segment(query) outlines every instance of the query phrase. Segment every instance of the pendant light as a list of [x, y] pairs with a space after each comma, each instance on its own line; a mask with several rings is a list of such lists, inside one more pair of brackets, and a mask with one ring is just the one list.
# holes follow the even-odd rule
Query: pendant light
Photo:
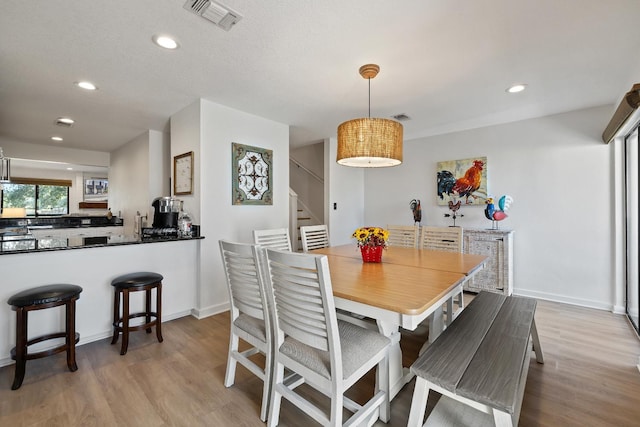
[[10, 159], [5, 157], [4, 158], [2, 147], [0, 147], [0, 183], [10, 183]]
[[370, 87], [371, 79], [376, 77], [380, 69], [377, 64], [367, 64], [360, 67], [359, 72], [362, 77], [369, 81], [369, 114], [367, 118], [352, 119], [343, 123], [338, 126], [338, 136], [337, 163], [346, 166], [367, 168], [396, 166], [402, 163], [403, 157], [403, 127], [401, 123], [393, 120], [381, 118], [371, 118], [370, 106], [371, 102]]

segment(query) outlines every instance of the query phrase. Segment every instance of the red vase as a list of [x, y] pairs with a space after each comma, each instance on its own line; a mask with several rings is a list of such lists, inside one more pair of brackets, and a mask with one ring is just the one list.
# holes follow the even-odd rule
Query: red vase
[[372, 246], [374, 247], [366, 246], [362, 246], [361, 249], [362, 258], [363, 262], [370, 262], [379, 263], [381, 262], [383, 247], [381, 246]]

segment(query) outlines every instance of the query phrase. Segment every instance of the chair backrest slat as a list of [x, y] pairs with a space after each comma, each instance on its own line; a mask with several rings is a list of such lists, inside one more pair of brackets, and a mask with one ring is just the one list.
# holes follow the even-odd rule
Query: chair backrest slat
[[303, 250], [305, 252], [316, 249], [324, 248], [329, 246], [329, 242], [328, 227], [325, 225], [316, 225], [312, 226], [304, 226], [300, 227], [300, 233]]
[[291, 243], [289, 235], [289, 230], [286, 228], [282, 228], [278, 229], [253, 230], [254, 239], [254, 243], [258, 244], [265, 247], [275, 248], [275, 249], [291, 251], [292, 249]]
[[[311, 347], [324, 351], [329, 351], [330, 347], [340, 346], [333, 331], [337, 331], [337, 322], [331, 287], [328, 263], [326, 256], [284, 252], [267, 248], [266, 255], [268, 261], [269, 277], [273, 290], [276, 328], [276, 334], [287, 335]], [[284, 336], [278, 336], [278, 341], [283, 340]]]
[[417, 247], [419, 236], [419, 227], [417, 226], [391, 225], [387, 225], [387, 230], [389, 233], [388, 243], [390, 246], [413, 247], [413, 248]]
[[454, 252], [463, 252], [463, 229], [460, 227], [443, 227], [425, 226], [422, 231], [421, 246], [423, 249], [427, 249]]
[[265, 304], [267, 300], [264, 285], [263, 268], [259, 260], [262, 256], [254, 245], [229, 242], [221, 240], [220, 246], [230, 297], [232, 316], [237, 317], [238, 312], [247, 314], [255, 318], [268, 320], [268, 314]]

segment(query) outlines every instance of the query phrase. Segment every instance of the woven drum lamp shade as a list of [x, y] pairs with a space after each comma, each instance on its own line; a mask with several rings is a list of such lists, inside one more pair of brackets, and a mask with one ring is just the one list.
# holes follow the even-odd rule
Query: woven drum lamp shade
[[337, 164], [354, 167], [385, 167], [401, 165], [403, 158], [403, 124], [393, 120], [380, 118], [359, 118], [346, 121], [338, 126], [337, 138], [338, 142], [337, 155]]

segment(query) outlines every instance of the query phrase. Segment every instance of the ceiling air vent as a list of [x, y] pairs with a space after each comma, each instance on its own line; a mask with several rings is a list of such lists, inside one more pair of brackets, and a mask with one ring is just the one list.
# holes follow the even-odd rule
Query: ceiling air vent
[[392, 118], [398, 121], [404, 121], [411, 120], [409, 116], [403, 113], [395, 115], [393, 115]]
[[184, 8], [199, 16], [203, 17], [228, 32], [242, 17], [240, 14], [217, 2], [209, 0], [187, 0], [184, 6]]

